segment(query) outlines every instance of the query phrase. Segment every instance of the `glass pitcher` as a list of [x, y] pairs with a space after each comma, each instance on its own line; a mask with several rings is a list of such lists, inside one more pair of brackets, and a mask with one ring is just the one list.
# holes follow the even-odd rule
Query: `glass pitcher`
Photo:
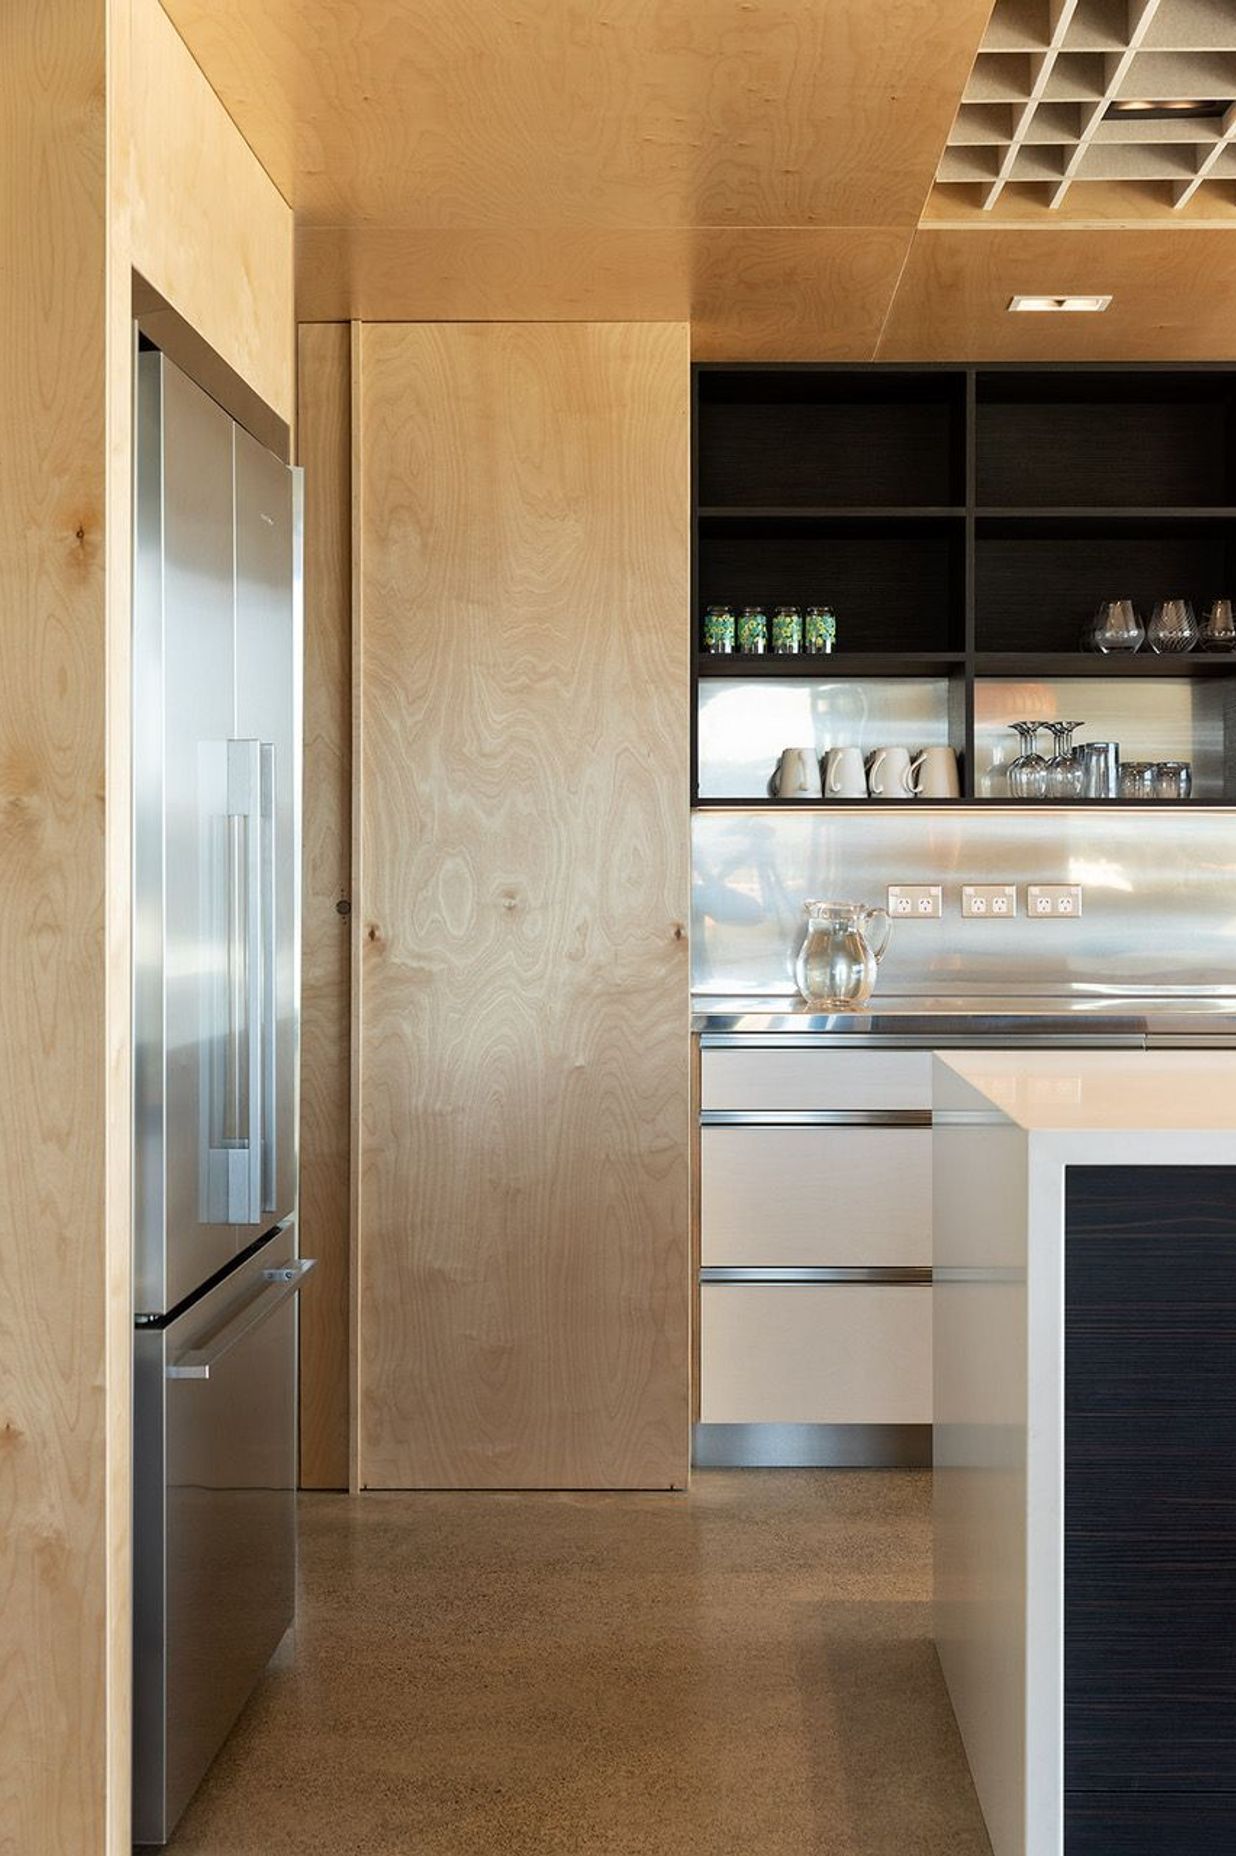
[[887, 911], [858, 904], [808, 900], [805, 904], [807, 930], [795, 964], [796, 982], [804, 1000], [832, 1011], [859, 1011], [870, 997], [876, 981], [878, 965], [887, 948], [892, 926]]

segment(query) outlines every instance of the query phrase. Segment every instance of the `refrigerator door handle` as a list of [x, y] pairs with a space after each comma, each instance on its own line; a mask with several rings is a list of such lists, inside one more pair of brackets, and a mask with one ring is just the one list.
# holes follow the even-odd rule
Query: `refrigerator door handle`
[[287, 1300], [298, 1293], [307, 1277], [316, 1266], [316, 1259], [305, 1258], [262, 1272], [263, 1286], [225, 1327], [209, 1348], [190, 1350], [165, 1368], [168, 1380], [209, 1380], [212, 1368], [217, 1367], [228, 1354], [268, 1319]]
[[251, 1226], [262, 1220], [263, 960], [262, 929], [263, 840], [261, 810], [261, 744], [255, 740], [230, 739], [226, 745], [226, 893], [223, 959], [225, 998], [221, 1073], [218, 1079], [218, 1110], [211, 1123], [217, 1130], [209, 1151], [207, 1218], [209, 1222]]
[[277, 1211], [277, 1149], [279, 1076], [277, 1071], [278, 967], [277, 873], [278, 869], [276, 755], [275, 744], [263, 742], [260, 749], [262, 996], [261, 1004], [262, 1052], [261, 1098], [261, 1206], [263, 1213]]

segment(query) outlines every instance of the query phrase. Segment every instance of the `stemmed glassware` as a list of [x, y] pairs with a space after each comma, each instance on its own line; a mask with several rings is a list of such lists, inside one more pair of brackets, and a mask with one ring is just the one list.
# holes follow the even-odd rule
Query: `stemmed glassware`
[[1037, 750], [1037, 740], [1043, 725], [1040, 721], [1028, 721], [1011, 722], [1011, 727], [1021, 738], [1021, 752], [1008, 766], [1007, 779], [1009, 794], [1014, 799], [1030, 800], [1046, 798], [1048, 790], [1048, 762]]
[[1073, 739], [1075, 731], [1084, 724], [1079, 721], [1056, 720], [1045, 724], [1054, 741], [1054, 752], [1046, 763], [1046, 795], [1053, 799], [1067, 799], [1079, 797], [1082, 789], [1083, 771], [1080, 756], [1074, 752]]

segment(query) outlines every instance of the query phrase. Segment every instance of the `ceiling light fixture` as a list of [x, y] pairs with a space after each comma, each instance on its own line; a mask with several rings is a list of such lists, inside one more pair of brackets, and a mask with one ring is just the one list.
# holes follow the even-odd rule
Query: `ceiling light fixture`
[[1104, 112], [1106, 120], [1134, 119], [1139, 120], [1205, 120], [1222, 117], [1232, 106], [1232, 99], [1148, 99], [1135, 98], [1114, 100]]
[[1105, 311], [1111, 304], [1113, 298], [1109, 295], [1070, 295], [1058, 296], [1036, 295], [1014, 295], [1007, 306], [1010, 312], [1037, 313], [1095, 313]]

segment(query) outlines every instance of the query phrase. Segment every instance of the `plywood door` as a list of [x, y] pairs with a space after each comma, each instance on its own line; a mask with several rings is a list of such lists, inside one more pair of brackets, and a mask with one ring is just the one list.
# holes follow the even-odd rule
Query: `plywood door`
[[360, 601], [354, 670], [359, 701], [358, 1012], [360, 1478], [365, 1486], [680, 1486], [688, 1461], [688, 831], [688, 335], [683, 325], [365, 325], [358, 348]]
[[350, 948], [348, 909], [351, 883], [351, 333], [346, 323], [303, 326], [299, 333], [298, 406], [299, 456], [305, 470], [304, 794], [300, 1240], [302, 1253], [318, 1259], [318, 1273], [300, 1303], [301, 1418], [300, 1475], [304, 1487], [344, 1489], [349, 1482]]

